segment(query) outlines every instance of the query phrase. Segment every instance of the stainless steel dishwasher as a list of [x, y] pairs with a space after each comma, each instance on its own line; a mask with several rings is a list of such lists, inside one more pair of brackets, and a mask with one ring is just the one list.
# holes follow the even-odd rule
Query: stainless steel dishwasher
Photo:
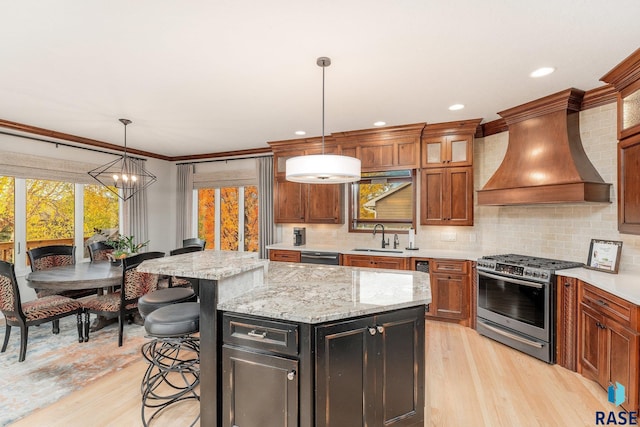
[[305, 263], [315, 264], [334, 265], [340, 265], [340, 254], [335, 252], [327, 252], [305, 251], [301, 251], [301, 257], [300, 262]]

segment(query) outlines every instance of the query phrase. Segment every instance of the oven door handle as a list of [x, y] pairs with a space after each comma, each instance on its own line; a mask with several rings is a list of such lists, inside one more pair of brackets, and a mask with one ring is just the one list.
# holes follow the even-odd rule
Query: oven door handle
[[525, 286], [541, 289], [544, 287], [544, 284], [536, 283], [509, 277], [497, 275], [485, 272], [478, 272], [479, 275], [482, 276], [499, 280], [507, 281]]
[[510, 333], [498, 328], [489, 325], [483, 322], [483, 327], [484, 327], [494, 332], [514, 340], [533, 347], [539, 348], [543, 348], [543, 344], [538, 342], [529, 340], [514, 334]]

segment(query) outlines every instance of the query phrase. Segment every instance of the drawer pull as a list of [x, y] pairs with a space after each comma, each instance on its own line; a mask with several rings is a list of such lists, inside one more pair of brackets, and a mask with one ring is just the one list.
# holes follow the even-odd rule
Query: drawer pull
[[608, 303], [602, 300], [598, 299], [597, 301], [596, 299], [596, 302], [598, 305], [608, 307]]
[[294, 370], [293, 370], [287, 373], [287, 379], [290, 381], [294, 380], [296, 375], [296, 371]]
[[252, 337], [262, 339], [266, 338], [267, 334], [267, 332], [257, 332], [254, 330], [251, 331], [247, 333], [247, 335]]

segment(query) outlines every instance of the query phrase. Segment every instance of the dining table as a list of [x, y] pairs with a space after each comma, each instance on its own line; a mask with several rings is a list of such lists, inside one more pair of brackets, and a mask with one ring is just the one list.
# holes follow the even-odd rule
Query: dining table
[[[41, 270], [34, 271], [28, 274], [26, 278], [27, 286], [36, 289], [44, 289], [62, 291], [73, 290], [96, 289], [97, 294], [105, 289], [121, 285], [123, 272], [121, 265], [115, 265], [108, 261], [95, 261], [93, 262], [84, 262], [71, 265], [59, 266]], [[117, 318], [109, 319], [99, 315], [91, 326], [90, 331], [94, 332], [113, 322]]]

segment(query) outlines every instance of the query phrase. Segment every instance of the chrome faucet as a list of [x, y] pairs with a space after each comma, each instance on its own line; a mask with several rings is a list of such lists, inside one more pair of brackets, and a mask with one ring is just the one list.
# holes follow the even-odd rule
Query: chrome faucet
[[385, 242], [384, 225], [382, 224], [378, 223], [374, 225], [373, 232], [373, 236], [375, 237], [377, 230], [378, 226], [382, 228], [382, 243], [381, 247], [384, 249], [385, 247], [389, 245], [389, 243], [388, 238]]
[[394, 234], [393, 248], [396, 249], [397, 249], [400, 243], [398, 234]]

